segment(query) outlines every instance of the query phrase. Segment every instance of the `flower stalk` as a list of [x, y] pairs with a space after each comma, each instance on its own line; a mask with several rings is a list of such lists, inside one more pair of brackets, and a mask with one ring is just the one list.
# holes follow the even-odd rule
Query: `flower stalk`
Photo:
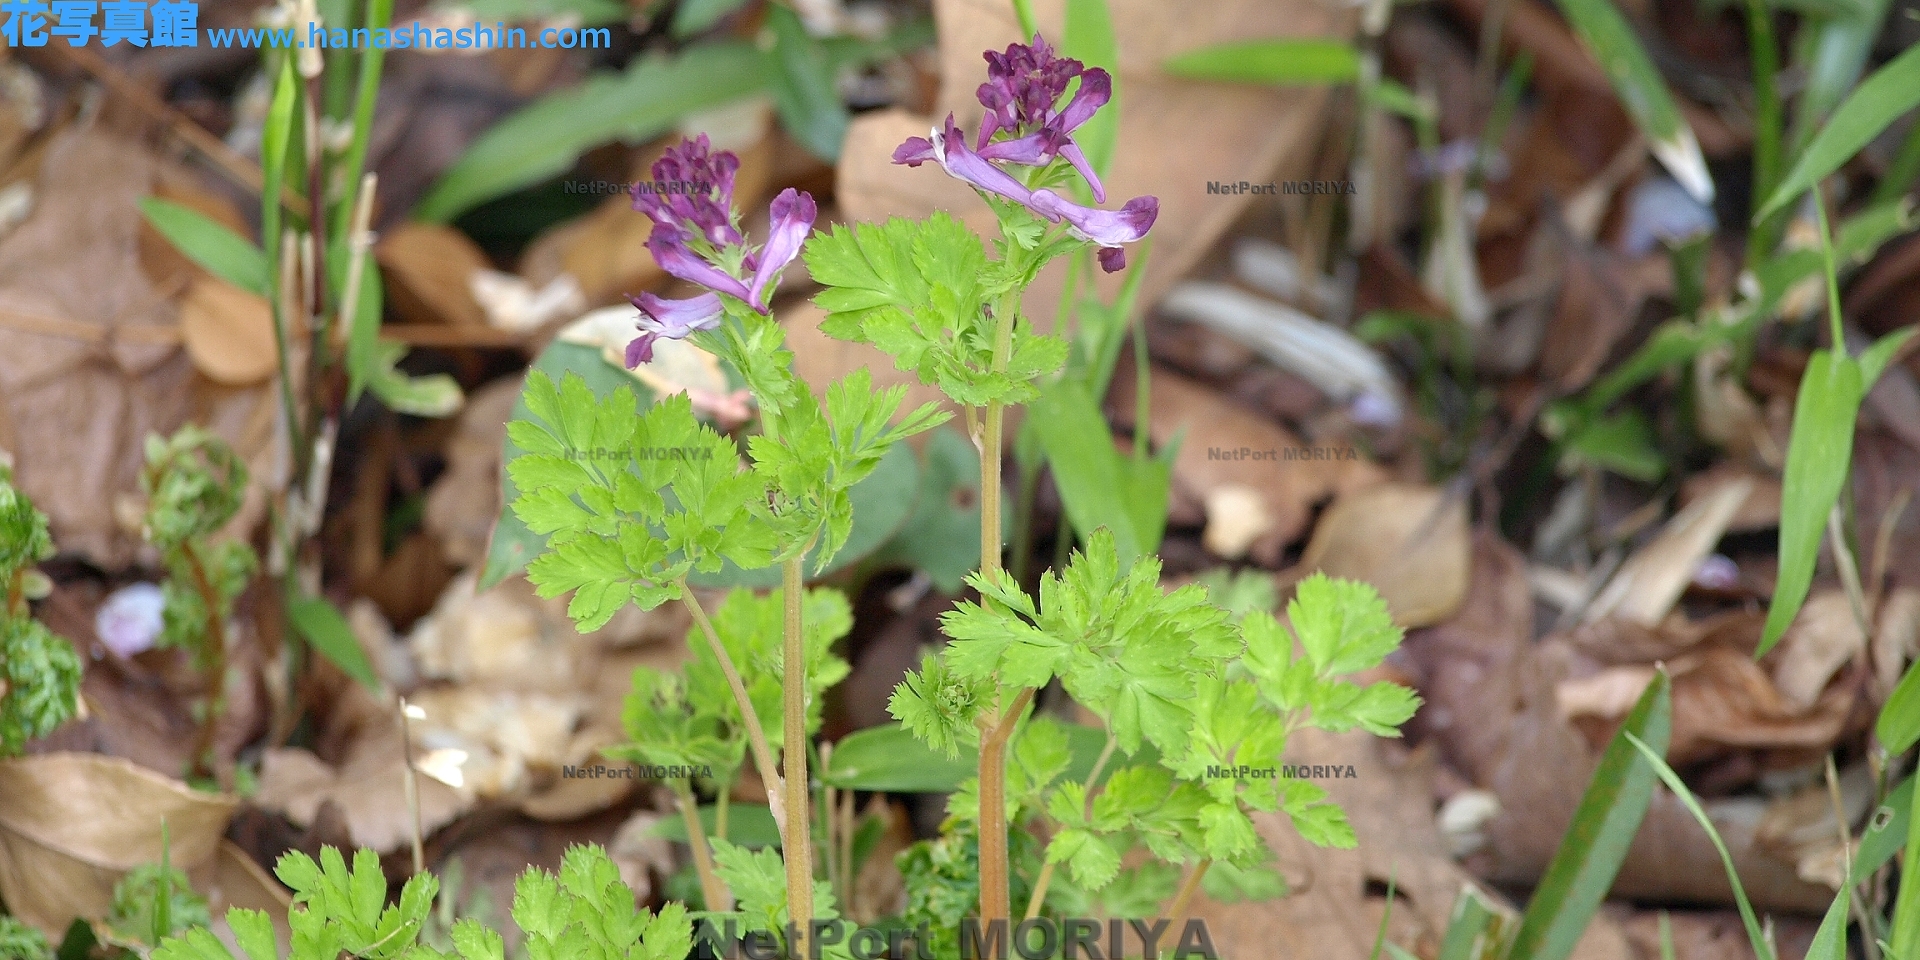
[[787, 813], [782, 790], [782, 784], [765, 731], [754, 709], [743, 680], [692, 588], [682, 578], [679, 582], [681, 598], [712, 650], [733, 695], [747, 731], [749, 748], [767, 793], [771, 814], [782, 837], [786, 836]]
[[812, 853], [806, 718], [807, 675], [803, 629], [803, 551], [782, 562], [784, 613], [783, 650], [783, 744], [785, 767], [785, 805], [788, 811], [783, 848], [789, 891], [789, 917], [801, 942], [793, 945], [797, 955], [804, 955], [809, 926], [813, 918]]

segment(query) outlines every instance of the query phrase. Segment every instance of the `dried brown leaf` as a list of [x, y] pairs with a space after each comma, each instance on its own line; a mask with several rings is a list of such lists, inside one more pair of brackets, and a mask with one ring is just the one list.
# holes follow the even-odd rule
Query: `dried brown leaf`
[[486, 315], [471, 293], [471, 275], [491, 266], [485, 255], [473, 241], [451, 226], [410, 222], [389, 231], [374, 248], [393, 308], [407, 323], [443, 323], [484, 327]]
[[1343, 493], [1322, 516], [1301, 560], [1304, 568], [1316, 568], [1332, 576], [1364, 580], [1375, 585], [1402, 627], [1428, 626], [1451, 617], [1465, 599], [1469, 585], [1471, 548], [1465, 502], [1435, 487], [1401, 483], [1386, 483]]
[[193, 280], [181, 307], [181, 327], [187, 351], [197, 370], [216, 382], [228, 386], [245, 386], [266, 382], [276, 370], [277, 356], [270, 303], [260, 296], [215, 278], [204, 277]]
[[74, 918], [105, 916], [114, 884], [126, 870], [160, 860], [164, 819], [172, 862], [190, 869], [212, 861], [238, 801], [231, 797], [200, 792], [123, 759], [95, 754], [54, 753], [0, 761], [0, 894], [12, 914], [56, 939]]

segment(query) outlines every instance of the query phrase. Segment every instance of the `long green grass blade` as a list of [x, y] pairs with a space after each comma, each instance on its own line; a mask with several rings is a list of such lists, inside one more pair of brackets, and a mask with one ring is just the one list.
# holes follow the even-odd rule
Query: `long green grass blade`
[[182, 253], [199, 265], [227, 282], [263, 297], [270, 293], [267, 256], [258, 248], [226, 227], [187, 207], [151, 195], [138, 201], [146, 219]]
[[1782, 207], [1810, 189], [1849, 160], [1897, 119], [1920, 103], [1920, 45], [1909, 48], [1862, 82], [1813, 138], [1759, 212], [1762, 217]]
[[[1894, 960], [1913, 960], [1920, 952], [1920, 883], [1904, 882], [1900, 886], [1895, 902], [1889, 939], [1890, 953]], [[1910, 871], [1915, 864], [1920, 864], [1920, 831], [1911, 828], [1920, 813], [1920, 790], [1915, 790], [1909, 801], [1909, 828], [1905, 846], [1903, 862]]]
[[[336, 181], [343, 186], [345, 193], [336, 208], [331, 226], [334, 243], [343, 249], [348, 242], [356, 191], [359, 186], [371, 137], [371, 130], [383, 66], [385, 48], [370, 44], [366, 49], [357, 52], [360, 59], [354, 115], [353, 137], [343, 161], [342, 174]], [[390, 25], [394, 0], [367, 0], [365, 25], [371, 37]], [[336, 283], [344, 285], [344, 274], [334, 279]]]
[[766, 88], [769, 72], [767, 55], [746, 43], [718, 42], [693, 47], [676, 56], [652, 55], [639, 58], [622, 74], [603, 74], [543, 99], [507, 117], [483, 134], [436, 184], [414, 212], [418, 218], [434, 222], [447, 222], [475, 205], [564, 172], [585, 150], [613, 140], [640, 141], [662, 134], [687, 113], [728, 103]]
[[1670, 680], [1664, 670], [1656, 673], [1602, 756], [1571, 823], [1523, 917], [1507, 960], [1566, 960], [1608, 892], [1649, 807], [1656, 782], [1654, 770], [1625, 737], [1630, 733], [1664, 755], [1670, 738], [1672, 715]]
[[1064, 54], [1090, 67], [1101, 67], [1110, 75], [1112, 96], [1107, 106], [1096, 113], [1077, 130], [1074, 136], [1096, 173], [1104, 177], [1111, 165], [1118, 139], [1122, 86], [1119, 68], [1118, 45], [1107, 0], [1067, 0], [1062, 48]]
[[1032, 405], [1030, 414], [1072, 526], [1083, 535], [1105, 526], [1113, 533], [1123, 568], [1137, 558], [1157, 551], [1164, 532], [1170, 468], [1158, 458], [1128, 456], [1118, 450], [1098, 405], [1080, 382], [1068, 380], [1048, 386]]
[[1850, 882], [1854, 885], [1862, 883], [1889, 861], [1906, 843], [1915, 786], [1914, 776], [1908, 775], [1889, 795], [1871, 817], [1866, 828], [1862, 833], [1858, 847], [1854, 855]]
[[833, 69], [823, 46], [809, 34], [797, 15], [787, 7], [775, 3], [767, 10], [767, 22], [775, 38], [770, 86], [783, 127], [815, 156], [830, 163], [837, 163], [851, 118], [837, 89]]
[[1580, 39], [1603, 68], [1628, 113], [1649, 140], [1653, 153], [1684, 188], [1702, 203], [1710, 202], [1714, 194], [1713, 184], [1695, 136], [1681, 114], [1664, 81], [1630, 25], [1611, 0], [1558, 0], [1558, 5]]
[[1920, 665], [1914, 665], [1907, 670], [1888, 699], [1876, 722], [1875, 735], [1889, 754], [1896, 756], [1903, 754], [1916, 742], [1920, 742]]
[[1359, 54], [1350, 44], [1322, 39], [1274, 39], [1221, 44], [1175, 55], [1164, 62], [1163, 67], [1172, 76], [1193, 79], [1287, 85], [1342, 83], [1355, 81], [1359, 74]]
[[1658, 776], [1679, 799], [1705, 831], [1721, 858], [1745, 928], [1757, 960], [1777, 960], [1772, 944], [1762, 928], [1741, 882], [1731, 855], [1722, 838], [1695, 796], [1658, 752], [1632, 733], [1622, 733], [1652, 766]]
[[1804, 374], [1796, 402], [1783, 480], [1783, 502], [1778, 549], [1779, 565], [1774, 592], [1757, 657], [1771, 649], [1797, 615], [1808, 594], [1830, 511], [1838, 500], [1850, 469], [1855, 418], [1863, 395], [1860, 366], [1842, 352], [1823, 350], [1815, 352]]

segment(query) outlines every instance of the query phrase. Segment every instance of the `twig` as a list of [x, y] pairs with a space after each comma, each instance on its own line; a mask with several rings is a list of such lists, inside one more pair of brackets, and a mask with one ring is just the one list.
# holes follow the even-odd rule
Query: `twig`
[[1866, 599], [1857, 565], [1843, 531], [1840, 509], [1837, 504], [1829, 513], [1827, 531], [1830, 548], [1834, 555], [1838, 572], [1853, 613], [1863, 637], [1870, 637], [1872, 633], [1870, 616], [1866, 604]]
[[403, 780], [406, 800], [410, 812], [412, 829], [411, 838], [412, 863], [414, 876], [424, 872], [423, 833], [416, 774], [413, 757], [410, 733], [410, 720], [417, 716], [424, 719], [424, 710], [408, 703], [402, 696], [398, 700], [400, 730], [402, 737], [404, 768]]
[[[48, 45], [63, 54], [102, 83], [111, 92], [121, 97], [143, 112], [154, 116], [167, 124], [169, 129], [235, 181], [258, 195], [262, 190], [264, 175], [258, 164], [243, 156], [181, 112], [167, 104], [85, 46]], [[285, 206], [297, 213], [305, 208], [306, 200], [290, 188], [284, 188], [282, 201]]]

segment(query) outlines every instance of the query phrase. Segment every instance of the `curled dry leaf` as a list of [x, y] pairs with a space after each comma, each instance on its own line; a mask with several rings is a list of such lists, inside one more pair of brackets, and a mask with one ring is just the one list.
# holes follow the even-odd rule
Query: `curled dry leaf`
[[227, 386], [246, 386], [266, 382], [276, 370], [277, 356], [270, 303], [265, 298], [211, 276], [194, 279], [181, 306], [181, 327], [186, 349], [196, 368], [211, 380]]
[[1894, 590], [1883, 603], [1876, 619], [1872, 650], [1872, 660], [1877, 702], [1883, 702], [1897, 684], [1907, 661], [1920, 645], [1920, 591], [1909, 587], [1901, 587]]
[[1368, 581], [1378, 590], [1401, 627], [1428, 626], [1445, 620], [1457, 610], [1467, 594], [1471, 551], [1465, 499], [1447, 496], [1440, 488], [1416, 484], [1386, 483], [1344, 492], [1322, 516], [1302, 557], [1302, 566], [1336, 576]]
[[103, 917], [110, 904], [113, 885], [128, 869], [160, 860], [163, 819], [169, 835], [171, 861], [189, 870], [211, 862], [238, 801], [231, 797], [200, 792], [123, 759], [95, 754], [54, 753], [0, 761], [0, 894], [13, 915], [57, 939], [75, 917]]
[[472, 275], [491, 266], [482, 250], [464, 234], [447, 225], [408, 222], [387, 233], [373, 249], [395, 311], [408, 323], [442, 323], [473, 326], [486, 325], [486, 315], [472, 294]]
[[1585, 611], [1584, 621], [1591, 624], [1609, 616], [1645, 625], [1653, 625], [1666, 616], [1694, 578], [1696, 571], [1725, 533], [1733, 517], [1752, 491], [1752, 482], [1737, 476], [1710, 495], [1703, 495], [1672, 518], [1655, 538], [1635, 552], [1620, 568]]
[[[1674, 675], [1673, 763], [1677, 766], [1717, 752], [1822, 742], [1840, 731], [1823, 713], [1827, 700], [1811, 716], [1788, 711], [1756, 716], [1752, 698], [1770, 696], [1776, 706], [1784, 704], [1762, 668], [1750, 661], [1762, 617], [1744, 611], [1680, 630], [1654, 629], [1608, 620], [1534, 643], [1525, 559], [1497, 536], [1483, 532], [1474, 539], [1472, 580], [1466, 601], [1452, 618], [1431, 628], [1410, 632], [1405, 650], [1418, 667], [1425, 704], [1413, 722], [1474, 785], [1497, 795], [1502, 813], [1487, 824], [1486, 877], [1494, 882], [1524, 886], [1537, 883], [1563, 837], [1611, 729], [1590, 733], [1591, 719], [1571, 721], [1562, 716], [1561, 685], [1629, 662], [1586, 655], [1588, 647], [1607, 650], [1616, 638], [1636, 644], [1632, 652], [1660, 651]], [[1615, 895], [1724, 904], [1733, 902], [1719, 855], [1677, 798], [1663, 791], [1657, 794], [1614, 887]], [[1818, 911], [1830, 902], [1832, 892], [1799, 879], [1797, 865], [1757, 848], [1754, 840], [1763, 802], [1710, 801], [1707, 807], [1731, 849], [1746, 890], [1760, 909]], [[1725, 684], [1717, 671], [1740, 671], [1760, 688]], [[1843, 707], [1853, 696], [1837, 684], [1826, 696]], [[1734, 730], [1746, 731], [1741, 744], [1725, 742]]]
[[[1833, 794], [1823, 777], [1790, 793], [1770, 800], [1756, 830], [1756, 843], [1797, 864], [1801, 878], [1837, 889], [1841, 878], [1841, 824], [1836, 821]], [[1838, 776], [1841, 809], [1849, 830], [1865, 816], [1873, 802], [1874, 778], [1865, 764], [1856, 764]]]
[[1810, 597], [1785, 635], [1781, 655], [1775, 663], [1772, 675], [1773, 682], [1787, 702], [1801, 709], [1811, 708], [1840, 668], [1865, 651], [1866, 639], [1848, 596], [1842, 590], [1827, 590]]
[[1683, 509], [1705, 496], [1711, 495], [1735, 479], [1744, 478], [1752, 484], [1751, 492], [1729, 520], [1726, 532], [1730, 534], [1751, 533], [1777, 528], [1781, 514], [1782, 490], [1780, 477], [1758, 471], [1731, 460], [1723, 460], [1707, 470], [1687, 477], [1681, 484], [1679, 503]]
[[[1204, 501], [1222, 488], [1235, 487], [1258, 490], [1272, 526], [1250, 544], [1250, 554], [1262, 564], [1277, 564], [1284, 546], [1301, 536], [1313, 507], [1331, 495], [1384, 481], [1385, 472], [1348, 443], [1307, 445], [1289, 430], [1237, 406], [1197, 382], [1162, 368], [1152, 373], [1148, 430], [1157, 447], [1170, 443], [1176, 435], [1184, 435], [1173, 468], [1173, 486]], [[1133, 426], [1133, 378], [1117, 376], [1109, 406], [1123, 425]]]

